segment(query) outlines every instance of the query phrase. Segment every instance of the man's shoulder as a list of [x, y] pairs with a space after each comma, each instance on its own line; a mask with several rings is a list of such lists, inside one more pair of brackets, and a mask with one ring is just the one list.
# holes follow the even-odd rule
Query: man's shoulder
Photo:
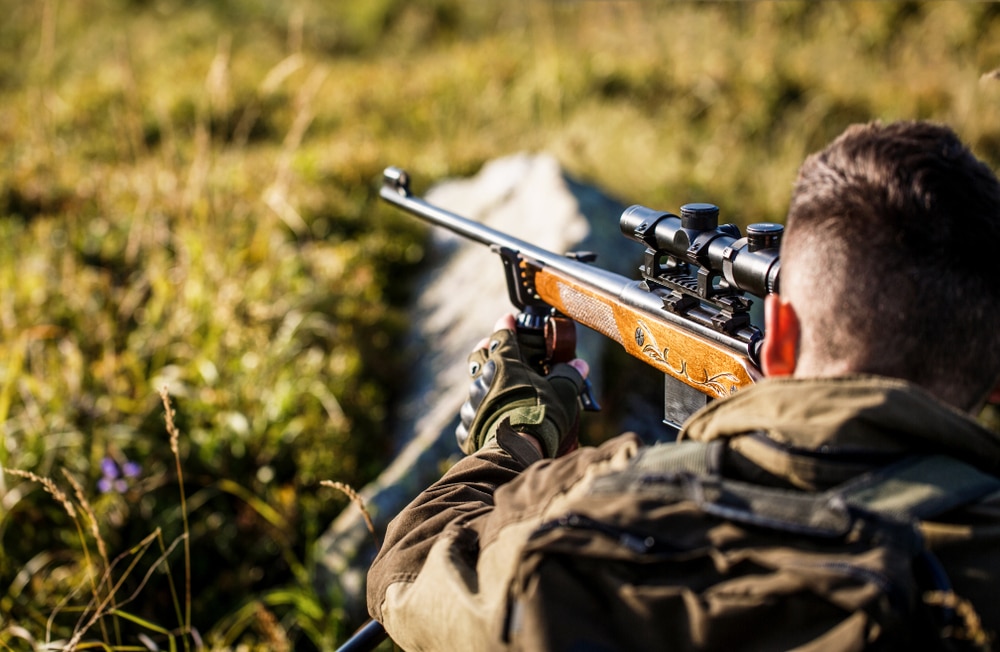
[[[832, 492], [811, 492], [763, 486], [719, 476], [710, 470], [725, 442], [683, 442], [643, 448], [624, 469], [600, 476], [536, 528], [528, 539], [511, 589], [521, 631], [513, 634], [532, 646], [571, 646], [574, 640], [613, 640], [619, 650], [643, 647], [643, 642], [690, 637], [690, 646], [702, 649], [788, 649], [835, 637], [856, 637], [860, 648], [873, 636], [902, 648], [937, 635], [933, 629], [913, 628], [913, 623], [933, 622], [936, 611], [927, 616], [919, 598], [924, 588], [910, 570], [921, 556], [923, 540], [912, 522], [866, 510], [866, 500], [885, 501], [887, 484], [911, 484], [912, 479], [938, 469], [937, 462], [915, 461], [916, 466], [867, 477], [858, 485]], [[918, 491], [911, 492], [914, 511], [932, 509]], [[570, 618], [570, 614], [589, 613], [599, 604], [605, 613], [595, 619]], [[559, 628], [551, 624], [573, 621], [573, 627]], [[763, 625], [781, 622], [781, 628]]]

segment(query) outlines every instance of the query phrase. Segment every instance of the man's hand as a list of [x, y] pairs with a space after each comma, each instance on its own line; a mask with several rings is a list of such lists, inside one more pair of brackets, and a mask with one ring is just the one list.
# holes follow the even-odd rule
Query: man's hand
[[588, 369], [586, 363], [579, 359], [553, 365], [548, 375], [543, 376], [530, 365], [538, 356], [540, 343], [518, 335], [512, 315], [506, 315], [497, 322], [492, 336], [481, 341], [469, 358], [469, 372], [473, 379], [468, 399], [461, 408], [461, 423], [456, 431], [459, 447], [467, 454], [474, 452], [496, 436], [496, 428], [508, 418], [513, 429], [533, 437], [546, 457], [556, 457], [575, 448], [580, 410], [578, 396]]

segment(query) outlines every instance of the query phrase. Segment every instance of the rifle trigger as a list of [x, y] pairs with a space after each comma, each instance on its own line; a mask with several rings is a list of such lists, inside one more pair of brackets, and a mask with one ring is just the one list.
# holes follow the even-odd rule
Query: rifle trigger
[[589, 378], [585, 379], [579, 395], [582, 407], [584, 411], [596, 412], [601, 410], [601, 407], [598, 402], [591, 382]]

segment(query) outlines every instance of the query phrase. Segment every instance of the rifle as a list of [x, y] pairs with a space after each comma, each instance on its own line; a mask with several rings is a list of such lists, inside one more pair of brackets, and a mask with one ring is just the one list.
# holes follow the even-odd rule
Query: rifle
[[[573, 322], [583, 324], [619, 343], [627, 352], [665, 374], [664, 421], [675, 428], [710, 399], [724, 397], [750, 385], [760, 378], [759, 350], [763, 340], [763, 330], [751, 322], [751, 302], [744, 294], [761, 296], [778, 291], [780, 264], [779, 251], [783, 226], [771, 223], [751, 223], [744, 238], [735, 224], [718, 225], [719, 209], [711, 204], [698, 203], [681, 206], [680, 216], [634, 204], [624, 211], [619, 222], [622, 235], [646, 246], [638, 281], [592, 265], [595, 256], [586, 252], [558, 255], [431, 204], [411, 193], [408, 173], [391, 166], [384, 171], [380, 198], [424, 220], [491, 248], [503, 262], [511, 303], [518, 309], [517, 328], [545, 332], [550, 358], [558, 361], [572, 356], [575, 340], [571, 329]], [[591, 396], [583, 396], [585, 409], [592, 404]]]
[[[682, 205], [679, 216], [634, 204], [620, 215], [621, 234], [645, 246], [637, 281], [593, 265], [596, 256], [585, 251], [558, 255], [432, 204], [411, 194], [409, 175], [399, 167], [385, 168], [379, 197], [425, 221], [489, 247], [502, 260], [510, 301], [519, 311], [516, 320], [518, 330], [545, 335], [546, 363], [572, 359], [575, 349], [575, 323], [583, 324], [617, 342], [630, 354], [664, 373], [664, 423], [675, 429], [708, 401], [735, 393], [761, 379], [759, 352], [763, 339], [763, 330], [751, 322], [749, 294], [762, 297], [779, 289], [781, 225], [770, 223], [749, 224], [745, 237], [734, 224], [718, 225], [719, 209], [712, 204], [696, 203]], [[382, 630], [376, 621], [370, 621], [340, 650], [369, 649], [356, 646], [358, 637]], [[580, 394], [584, 409], [599, 409], [588, 384]]]

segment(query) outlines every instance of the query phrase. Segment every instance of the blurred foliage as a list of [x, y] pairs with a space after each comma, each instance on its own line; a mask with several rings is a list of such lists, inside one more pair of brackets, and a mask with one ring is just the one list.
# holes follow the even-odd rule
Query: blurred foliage
[[[389, 452], [392, 397], [405, 380], [406, 360], [393, 348], [406, 324], [410, 281], [423, 257], [423, 230], [376, 200], [381, 168], [404, 164], [419, 182], [472, 172], [490, 158], [520, 150], [551, 150], [570, 173], [629, 200], [672, 209], [688, 201], [714, 201], [729, 221], [780, 220], [798, 163], [853, 121], [922, 117], [949, 122], [995, 167], [1000, 161], [1000, 10], [995, 3], [886, 2], [478, 2], [454, 0], [240, 0], [40, 0], [5, 3], [0, 35], [0, 465], [51, 478], [72, 496], [63, 469], [85, 485], [71, 505], [90, 501], [111, 560], [161, 529], [163, 550], [182, 535], [177, 470], [168, 444], [158, 390], [166, 386], [176, 407], [192, 557], [194, 627], [207, 647], [330, 648], [342, 635], [335, 596], [315, 591], [310, 582], [311, 542], [347, 502], [318, 483], [329, 478], [359, 486], [375, 475]], [[0, 477], [0, 642], [14, 649], [70, 637], [88, 597], [84, 585], [98, 540], [35, 482], [12, 474]], [[130, 572], [118, 595], [139, 595], [126, 608], [135, 619], [106, 619], [87, 633], [91, 640], [136, 642], [136, 631], [163, 644], [182, 623], [167, 578], [182, 584], [180, 548], [165, 554], [151, 540], [141, 569], [153, 569], [163, 553], [171, 573]], [[142, 466], [123, 492], [97, 493], [107, 458]]]

